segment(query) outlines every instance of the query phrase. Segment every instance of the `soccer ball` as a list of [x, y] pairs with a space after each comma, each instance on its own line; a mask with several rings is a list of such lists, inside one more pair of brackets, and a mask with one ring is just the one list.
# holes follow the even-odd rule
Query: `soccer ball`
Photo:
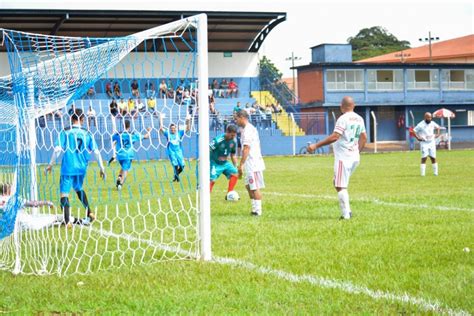
[[240, 198], [239, 194], [235, 191], [232, 191], [228, 192], [226, 196], [226, 200], [229, 201], [235, 202], [239, 200]]

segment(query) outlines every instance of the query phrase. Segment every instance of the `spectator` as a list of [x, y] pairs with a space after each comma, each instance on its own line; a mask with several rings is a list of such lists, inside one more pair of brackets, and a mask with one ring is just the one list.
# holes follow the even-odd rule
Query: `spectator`
[[88, 89], [87, 94], [87, 96], [92, 97], [96, 94], [95, 90], [93, 86], [92, 86]]
[[210, 83], [208, 86], [208, 98], [211, 98], [213, 95], [212, 85]]
[[240, 111], [241, 109], [241, 103], [239, 102], [236, 103], [238, 104], [234, 107], [233, 112], [234, 114]]
[[40, 116], [38, 119], [38, 123], [41, 128], [45, 128], [46, 126], [46, 115], [42, 115], [44, 116]]
[[214, 79], [212, 83], [212, 85], [213, 93], [214, 97], [221, 97], [221, 93], [220, 86], [217, 80], [218, 79]]
[[168, 97], [169, 99], [168, 90], [168, 85], [167, 85], [165, 80], [161, 80], [160, 87], [160, 98], [163, 98]]
[[135, 114], [136, 110], [136, 106], [135, 101], [131, 98], [129, 98], [128, 103], [128, 113], [133, 116]]
[[140, 112], [145, 112], [146, 110], [146, 105], [140, 100], [142, 99], [138, 99], [137, 102], [137, 111]]
[[215, 103], [213, 102], [209, 102], [209, 107], [210, 113], [212, 113], [216, 111], [215, 107]]
[[59, 109], [53, 113], [55, 119], [60, 120], [62, 118], [63, 114], [61, 109]]
[[156, 108], [156, 100], [153, 98], [148, 98], [147, 103], [148, 110], [150, 113], [154, 113]]
[[215, 103], [215, 99], [213, 95], [212, 94], [209, 98], [209, 104], [213, 103], [214, 105]]
[[238, 97], [238, 86], [236, 82], [232, 79], [231, 79], [228, 85], [228, 97], [229, 95], [232, 99], [233, 96]]
[[265, 129], [267, 129], [271, 127], [271, 123], [273, 110], [271, 106], [267, 104], [266, 108], [265, 109], [265, 119], [264, 121]]
[[176, 90], [176, 103], [181, 103], [183, 96], [184, 91], [184, 87], [181, 81], [180, 82]]
[[171, 99], [174, 97], [174, 87], [171, 81], [172, 80], [169, 80], [167, 86], [167, 97]]
[[281, 105], [281, 104], [278, 103], [277, 106], [278, 113], [282, 113], [284, 109], [283, 108]]
[[183, 101], [184, 105], [188, 106], [191, 105], [191, 98], [190, 93], [188, 89], [185, 89], [183, 93]]
[[221, 128], [221, 124], [219, 116], [219, 113], [215, 108], [210, 112], [211, 124], [210, 128], [213, 130], [218, 130]]
[[253, 108], [254, 112], [254, 116], [255, 126], [259, 129], [263, 128], [262, 127], [262, 119], [264, 119], [263, 114], [263, 113], [259, 107], [258, 108], [257, 104], [254, 104]]
[[112, 84], [109, 80], [106, 84], [105, 89], [105, 91], [108, 96], [108, 97], [113, 98], [113, 95]]
[[89, 129], [92, 125], [93, 122], [94, 124], [94, 126], [97, 127], [96, 122], [96, 111], [91, 107], [93, 106], [89, 106], [89, 109], [87, 113], [88, 123]]
[[121, 98], [119, 103], [118, 104], [118, 108], [121, 115], [124, 116], [128, 113], [128, 105], [126, 101], [122, 98]]
[[156, 93], [154, 85], [152, 82], [147, 82], [146, 86], [145, 84], [146, 94], [147, 98], [154, 98]]
[[282, 112], [283, 110], [283, 109], [280, 104], [274, 105], [276, 104], [272, 104], [271, 107], [273, 108], [273, 112], [277, 114]]
[[137, 81], [135, 78], [131, 84], [131, 90], [132, 96], [136, 97], [137, 99], [140, 95], [139, 90], [139, 86]]
[[255, 113], [255, 110], [251, 107], [249, 103], [246, 103], [244, 110], [248, 113], [249, 117]]
[[75, 104], [72, 104], [70, 109], [68, 111], [68, 115], [72, 116], [75, 112], [76, 108]]
[[116, 117], [117, 116], [119, 112], [118, 109], [118, 105], [115, 99], [116, 98], [113, 98], [111, 104], [110, 102], [109, 108], [110, 114], [114, 117]]
[[220, 85], [221, 94], [221, 98], [222, 97], [226, 95], [224, 93], [228, 94], [228, 89], [229, 85], [226, 79], [223, 79]]
[[114, 93], [116, 97], [121, 98], [122, 95], [121, 92], [120, 86], [118, 82], [115, 82], [114, 85]]

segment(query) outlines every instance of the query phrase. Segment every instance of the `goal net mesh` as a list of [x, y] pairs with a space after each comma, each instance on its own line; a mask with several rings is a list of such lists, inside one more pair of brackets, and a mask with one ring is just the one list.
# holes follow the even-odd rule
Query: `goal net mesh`
[[[83, 274], [112, 268], [199, 257], [199, 231], [198, 134], [198, 55], [196, 18], [192, 17], [127, 36], [111, 38], [89, 38], [50, 36], [0, 29], [9, 60], [10, 74], [0, 80], [0, 269], [25, 274]], [[87, 195], [89, 207], [97, 218], [89, 225], [72, 225], [71, 229], [64, 226], [63, 211], [60, 202], [60, 179], [64, 153], [60, 153], [50, 173], [45, 172], [63, 131], [71, 127], [71, 117], [76, 109], [81, 109], [85, 116], [82, 127], [95, 141], [104, 162], [107, 179], [101, 179], [99, 166], [92, 152], [82, 188]], [[116, 183], [122, 164], [111, 159], [115, 152], [114, 135], [134, 135], [136, 140], [131, 146], [134, 158], [127, 177], [118, 190]], [[175, 177], [176, 171], [168, 158], [168, 141], [163, 132], [168, 130], [171, 124], [175, 124], [178, 136], [182, 134], [181, 148], [184, 158], [184, 167], [178, 182]], [[72, 217], [78, 219], [86, 217], [86, 210], [79, 196], [71, 189], [69, 196]], [[130, 123], [130, 129], [126, 130], [126, 122]]]

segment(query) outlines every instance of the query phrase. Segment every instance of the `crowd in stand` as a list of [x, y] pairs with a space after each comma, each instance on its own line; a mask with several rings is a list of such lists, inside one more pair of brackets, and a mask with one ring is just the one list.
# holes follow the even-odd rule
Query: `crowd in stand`
[[216, 98], [231, 98], [236, 97], [237, 99], [239, 92], [239, 88], [237, 84], [234, 80], [235, 79], [231, 79], [228, 82], [225, 78], [219, 83], [217, 79], [214, 79], [210, 85], [209, 86], [209, 90], [212, 90], [213, 96]]
[[273, 104], [264, 106], [261, 105], [256, 102], [252, 104], [248, 103], [242, 108], [241, 102], [237, 102], [235, 107], [233, 109], [233, 116], [222, 116], [217, 110], [215, 106], [215, 100], [214, 93], [210, 92], [209, 95], [210, 125], [211, 130], [219, 130], [225, 127], [229, 121], [232, 121], [234, 114], [239, 111], [244, 110], [249, 114], [250, 121], [259, 129], [267, 129], [272, 128], [272, 114], [277, 114], [283, 111], [281, 105], [277, 104], [278, 105]]
[[[189, 115], [193, 113], [195, 101], [197, 96], [197, 90], [185, 85], [183, 81], [179, 80], [175, 90], [173, 86], [171, 80], [161, 80], [157, 91], [153, 82], [147, 81], [142, 91], [138, 82], [136, 79], [131, 81], [128, 97], [127, 99], [121, 89], [119, 82], [108, 81], [105, 86], [105, 93], [111, 100], [109, 107], [109, 113], [114, 117], [120, 118], [122, 117], [137, 118], [139, 113], [149, 113], [152, 115], [157, 115], [157, 98], [165, 98], [174, 100], [177, 103], [187, 106]], [[219, 130], [226, 126], [232, 119], [231, 115], [226, 116], [219, 113], [215, 106], [216, 98], [229, 98], [238, 97], [239, 90], [237, 85], [233, 79], [228, 80], [224, 78], [220, 82], [214, 78], [209, 86], [209, 97], [210, 127], [214, 130]], [[282, 112], [282, 106], [273, 104], [264, 106], [256, 102], [252, 104], [248, 103], [243, 106], [238, 101], [233, 109], [233, 113], [244, 109], [249, 115], [251, 121], [258, 129], [267, 129], [272, 128], [272, 115], [277, 114]], [[96, 114], [93, 108], [89, 107], [87, 114], [89, 126], [96, 125]], [[86, 95], [89, 97], [94, 97], [96, 93], [93, 86], [87, 90]], [[51, 115], [60, 120], [63, 114], [60, 110]]]

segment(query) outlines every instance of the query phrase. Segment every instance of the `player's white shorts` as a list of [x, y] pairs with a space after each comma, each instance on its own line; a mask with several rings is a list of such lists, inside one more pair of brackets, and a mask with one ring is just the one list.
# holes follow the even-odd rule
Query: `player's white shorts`
[[436, 144], [433, 140], [432, 142], [421, 142], [420, 144], [420, 148], [422, 156], [422, 158], [425, 158], [429, 156], [433, 158], [436, 158]]
[[265, 186], [263, 174], [263, 171], [257, 171], [255, 172], [250, 172], [246, 174], [245, 179], [245, 183], [246, 187], [248, 185], [251, 191], [256, 190], [264, 188]]
[[347, 188], [349, 184], [350, 177], [355, 170], [359, 164], [359, 161], [349, 160], [335, 160], [334, 169], [334, 186], [336, 187], [343, 188]]

